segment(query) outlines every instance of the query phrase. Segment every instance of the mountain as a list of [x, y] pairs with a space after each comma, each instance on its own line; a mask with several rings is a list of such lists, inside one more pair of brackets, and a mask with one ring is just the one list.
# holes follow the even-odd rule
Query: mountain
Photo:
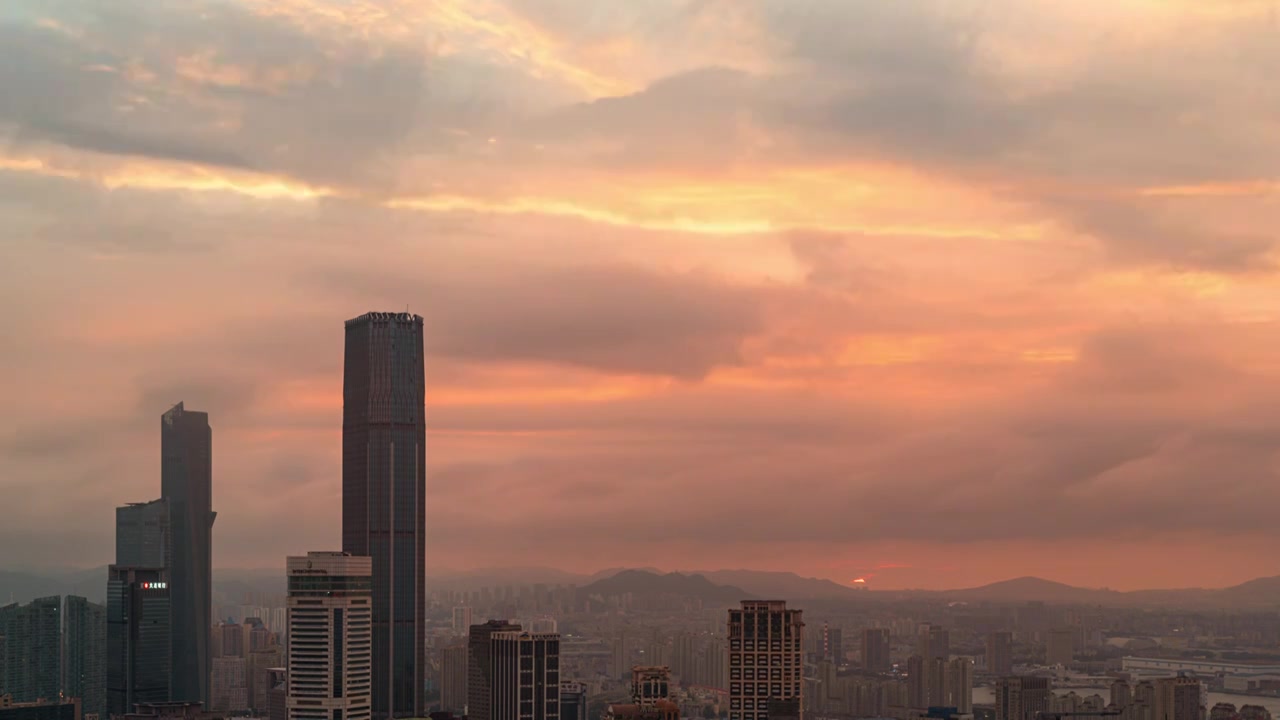
[[749, 599], [753, 596], [740, 588], [715, 584], [703, 575], [677, 573], [661, 574], [640, 570], [623, 570], [613, 575], [599, 580], [578, 589], [580, 596], [615, 596], [629, 594], [640, 596], [651, 596], [668, 595], [700, 599], [709, 604], [732, 604], [744, 599]]
[[736, 586], [757, 597], [766, 598], [798, 600], [817, 599], [846, 599], [852, 597], [860, 597], [858, 591], [826, 579], [808, 578], [789, 572], [774, 572], [747, 570], [719, 570], [715, 571], [695, 571], [717, 584]]
[[1036, 577], [1021, 577], [978, 587], [939, 593], [951, 599], [970, 602], [1018, 602], [1041, 601], [1052, 604], [1115, 604], [1124, 594], [1116, 591], [1097, 589], [1081, 588]]

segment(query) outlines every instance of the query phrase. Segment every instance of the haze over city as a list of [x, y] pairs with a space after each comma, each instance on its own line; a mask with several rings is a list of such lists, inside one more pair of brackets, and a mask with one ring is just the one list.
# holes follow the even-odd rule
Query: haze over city
[[280, 568], [286, 555], [342, 546], [343, 322], [371, 311], [421, 314], [425, 352], [427, 565], [433, 573], [516, 567], [780, 570], [874, 588], [958, 589], [1030, 574], [1094, 589], [1222, 587], [1277, 573], [1280, 424], [1276, 230], [1280, 217], [1280, 27], [1272, 0], [957, 0], [952, 2], [772, 0], [545, 0], [18, 1], [0, 4], [0, 462], [0, 570], [111, 564], [116, 506], [158, 496], [161, 415], [177, 403], [208, 413], [213, 435], [214, 568]]

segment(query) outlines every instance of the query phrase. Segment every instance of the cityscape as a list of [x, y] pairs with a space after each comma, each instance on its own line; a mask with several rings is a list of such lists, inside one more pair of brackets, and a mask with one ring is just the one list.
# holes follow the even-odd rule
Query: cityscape
[[0, 319], [0, 720], [1280, 720], [1280, 155], [1280, 0], [5, 0], [0, 6]]

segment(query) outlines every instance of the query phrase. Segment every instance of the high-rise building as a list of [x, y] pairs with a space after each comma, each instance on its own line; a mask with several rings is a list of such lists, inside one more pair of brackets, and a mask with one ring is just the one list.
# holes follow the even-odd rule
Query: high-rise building
[[1203, 714], [1201, 703], [1201, 683], [1197, 678], [1184, 675], [1174, 677], [1157, 679], [1155, 683], [1155, 720], [1202, 720]]
[[453, 608], [452, 615], [452, 628], [455, 634], [462, 636], [466, 636], [469, 632], [470, 628], [473, 623], [473, 612], [471, 607], [467, 606], [458, 606]]
[[212, 506], [212, 460], [211, 431], [207, 413], [186, 410], [180, 402], [162, 415], [161, 432], [161, 493], [170, 508], [171, 563], [168, 567], [172, 607], [172, 677], [171, 700], [209, 703], [211, 656], [208, 629], [211, 625], [212, 583], [211, 565], [212, 549], [212, 532], [215, 516]]
[[926, 702], [925, 707], [943, 707], [949, 705], [949, 690], [948, 686], [949, 674], [949, 660], [939, 657], [934, 657], [927, 660], [925, 664], [926, 672]]
[[823, 632], [823, 651], [824, 659], [832, 661], [838, 666], [844, 663], [843, 633], [841, 628], [832, 628], [824, 623]]
[[643, 708], [655, 707], [658, 701], [670, 698], [670, 689], [671, 675], [669, 666], [637, 666], [632, 669], [631, 695], [633, 703]]
[[271, 668], [268, 672], [268, 707], [266, 715], [267, 720], [287, 720], [288, 716], [287, 698], [288, 694], [288, 672], [286, 667]]
[[1047, 635], [1046, 644], [1046, 664], [1053, 666], [1065, 666], [1070, 665], [1074, 658], [1074, 649], [1075, 633], [1071, 628], [1049, 630]]
[[43, 700], [52, 702], [58, 700], [61, 687], [61, 597], [52, 596], [34, 600], [24, 606], [15, 603], [0, 607], [0, 635], [5, 636], [5, 674], [0, 679], [0, 689], [11, 695], [14, 703], [31, 703]]
[[254, 650], [248, 654], [246, 665], [249, 708], [259, 715], [265, 715], [269, 708], [269, 695], [272, 671], [283, 666], [287, 661], [281, 646], [277, 645]]
[[587, 691], [583, 683], [562, 681], [560, 688], [560, 720], [588, 720], [588, 712]]
[[887, 628], [864, 628], [862, 635], [862, 664], [864, 669], [871, 672], [886, 673], [892, 669], [890, 650], [890, 634]]
[[697, 664], [696, 639], [692, 634], [682, 632], [675, 635], [672, 639], [670, 655], [670, 666], [673, 673], [686, 683], [697, 684]]
[[423, 318], [405, 313], [371, 312], [346, 322], [343, 404], [343, 550], [373, 559], [373, 713], [380, 718], [424, 716], [426, 610], [425, 577], [425, 450]]
[[973, 712], [973, 705], [972, 700], [974, 681], [974, 674], [973, 663], [969, 658], [958, 657], [949, 661], [947, 670], [945, 706], [956, 708], [959, 714], [967, 715]]
[[917, 654], [927, 661], [934, 658], [950, 659], [949, 633], [944, 627], [928, 623], [920, 624], [917, 642]]
[[246, 656], [245, 637], [242, 626], [238, 623], [223, 622], [216, 626], [215, 633], [219, 639], [216, 643], [219, 651], [216, 655], [226, 657], [242, 657]]
[[908, 658], [907, 665], [907, 696], [909, 707], [919, 709], [927, 707], [928, 703], [928, 684], [927, 661], [919, 655], [913, 655]]
[[247, 681], [247, 662], [245, 658], [225, 656], [213, 659], [211, 678], [211, 711], [218, 712], [239, 713], [249, 709], [249, 689]]
[[290, 556], [286, 562], [288, 589], [288, 687], [287, 708], [289, 720], [368, 720], [371, 716], [372, 588], [372, 559], [343, 552], [311, 552], [304, 556]]
[[106, 716], [106, 607], [77, 596], [67, 596], [64, 605], [62, 636], [62, 685], [64, 698], [80, 698], [83, 715], [96, 715], [105, 720]]
[[1002, 677], [1012, 675], [1012, 634], [1008, 632], [993, 632], [988, 635], [986, 645], [986, 664], [987, 672]]
[[1118, 709], [1123, 710], [1132, 704], [1133, 694], [1132, 688], [1126, 680], [1122, 679], [1117, 679], [1110, 685], [1110, 704]]
[[[550, 633], [534, 633], [518, 630], [497, 630], [492, 620], [490, 624], [473, 626], [471, 635], [469, 664], [475, 671], [470, 674], [471, 679], [480, 678], [481, 682], [468, 684], [468, 719], [473, 720], [560, 720], [559, 634]], [[481, 643], [488, 645], [484, 650], [477, 647]]]
[[724, 640], [719, 638], [711, 638], [707, 642], [699, 657], [698, 684], [726, 692], [729, 687], [727, 657], [727, 646]]
[[1135, 684], [1133, 692], [1133, 701], [1130, 707], [1127, 720], [1155, 720], [1155, 716], [1157, 701], [1157, 693], [1155, 684], [1149, 680], [1141, 680]]
[[802, 634], [804, 626], [801, 609], [787, 609], [785, 601], [743, 601], [740, 609], [730, 609], [728, 622], [730, 690], [730, 720], [767, 720], [770, 700], [795, 701], [803, 713], [804, 665]]
[[995, 688], [996, 720], [1037, 720], [1037, 713], [1051, 711], [1052, 692], [1049, 678], [1024, 676], [1022, 677], [1006, 677], [998, 679]]
[[467, 701], [468, 677], [468, 649], [466, 643], [455, 646], [443, 648], [441, 652], [441, 704], [443, 710], [459, 715], [465, 714]]
[[170, 700], [172, 679], [171, 596], [166, 570], [162, 568], [141, 568], [113, 565], [108, 568], [106, 689], [108, 714], [130, 714], [138, 703], [164, 703]]
[[169, 503], [163, 498], [147, 502], [130, 504], [116, 508], [116, 537], [115, 564], [120, 566], [150, 568], [169, 568], [172, 564], [172, 540]]

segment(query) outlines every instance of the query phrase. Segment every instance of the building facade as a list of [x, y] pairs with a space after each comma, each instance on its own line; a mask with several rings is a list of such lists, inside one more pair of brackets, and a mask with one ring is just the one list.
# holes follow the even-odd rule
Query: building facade
[[986, 651], [986, 666], [988, 673], [1002, 677], [1011, 676], [1013, 671], [1012, 656], [1012, 634], [1008, 632], [992, 632], [987, 636]]
[[312, 552], [307, 555], [287, 557], [289, 626], [287, 711], [289, 720], [370, 720], [372, 704], [372, 559], [339, 552]]
[[885, 628], [865, 628], [862, 634], [862, 666], [866, 671], [878, 673], [888, 673], [892, 668], [890, 649], [890, 631]]
[[1037, 713], [1052, 711], [1052, 695], [1051, 683], [1048, 678], [1026, 676], [1000, 678], [995, 685], [996, 720], [1037, 720]]
[[767, 720], [770, 700], [796, 701], [803, 713], [803, 630], [802, 611], [787, 608], [785, 601], [743, 601], [740, 609], [730, 609], [728, 622], [730, 703], [729, 714], [731, 720]]
[[62, 636], [62, 684], [64, 698], [80, 698], [82, 713], [87, 716], [97, 716], [105, 719], [106, 705], [106, 607], [77, 596], [67, 596], [64, 605]]
[[562, 681], [560, 688], [560, 714], [561, 720], [588, 720], [587, 688], [582, 683]]
[[491, 620], [483, 624], [473, 625], [470, 629], [468, 643], [468, 658], [467, 713], [469, 720], [497, 720], [492, 707], [493, 687], [498, 680], [495, 675], [495, 665], [493, 659], [493, 636], [498, 633], [511, 632], [518, 632], [522, 629], [520, 625], [501, 620]]
[[455, 645], [441, 649], [441, 705], [443, 710], [459, 715], [465, 714], [467, 702], [468, 674], [468, 649], [466, 644]]
[[108, 568], [106, 689], [108, 714], [130, 714], [137, 703], [164, 703], [170, 701], [172, 680], [171, 595], [166, 571], [162, 568], [136, 568], [113, 565]]
[[425, 672], [425, 447], [423, 318], [405, 313], [371, 312], [346, 322], [345, 337], [343, 408], [343, 551], [373, 559], [373, 712], [378, 717], [419, 717], [424, 714], [423, 699]]
[[4, 635], [4, 676], [0, 678], [0, 689], [9, 694], [13, 703], [33, 703], [39, 701], [58, 701], [61, 688], [61, 597], [53, 596], [34, 600], [24, 605], [13, 603], [0, 608], [0, 635]]
[[172, 608], [172, 701], [209, 703], [211, 652], [208, 629], [212, 623], [212, 574], [211, 570], [212, 532], [215, 516], [212, 507], [212, 460], [211, 431], [207, 413], [186, 410], [181, 401], [161, 416], [161, 494], [169, 506], [171, 542], [169, 572]]

